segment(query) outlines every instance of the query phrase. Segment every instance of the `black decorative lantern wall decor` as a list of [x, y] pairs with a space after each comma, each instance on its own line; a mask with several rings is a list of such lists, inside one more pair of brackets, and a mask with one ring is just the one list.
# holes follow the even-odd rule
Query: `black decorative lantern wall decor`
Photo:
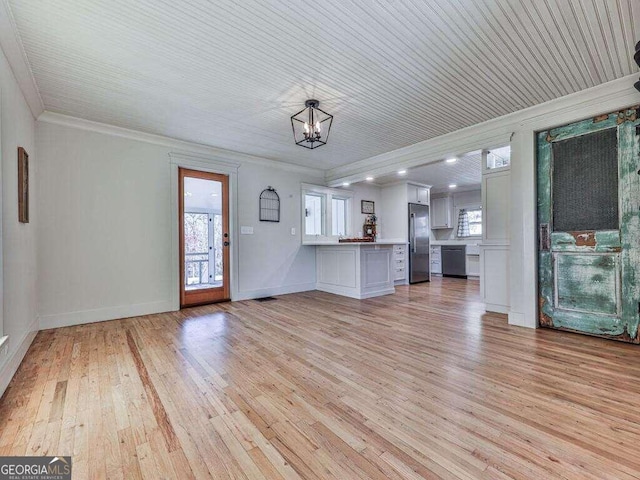
[[[640, 42], [636, 43], [634, 59], [639, 68], [640, 66]], [[635, 88], [639, 91], [640, 91], [640, 80], [634, 84]]]
[[275, 189], [269, 186], [261, 192], [259, 199], [259, 221], [276, 222], [280, 222], [280, 199]]
[[314, 149], [326, 144], [328, 139], [332, 123], [333, 116], [318, 108], [319, 106], [319, 101], [314, 99], [310, 99], [305, 102], [305, 108], [291, 117], [291, 121], [295, 143], [303, 147], [310, 149]]

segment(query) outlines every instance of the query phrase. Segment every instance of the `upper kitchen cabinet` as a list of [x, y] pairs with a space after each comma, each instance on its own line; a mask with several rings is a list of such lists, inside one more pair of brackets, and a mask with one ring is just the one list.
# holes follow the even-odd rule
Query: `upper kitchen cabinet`
[[482, 183], [483, 209], [483, 226], [482, 230], [483, 236], [482, 240], [484, 244], [509, 244], [509, 209], [510, 173], [508, 170], [497, 173], [483, 176]]
[[427, 187], [421, 185], [408, 183], [407, 186], [408, 199], [408, 203], [414, 203], [418, 204], [429, 205], [430, 201], [430, 189]]
[[429, 205], [430, 195], [430, 186], [406, 182], [401, 182], [384, 186], [381, 191], [381, 197], [380, 216], [382, 220], [380, 226], [381, 237], [388, 240], [397, 240], [406, 241], [408, 237], [408, 204], [413, 203], [425, 205]]
[[444, 197], [435, 197], [431, 199], [431, 229], [449, 229], [453, 228], [452, 202], [450, 196], [446, 196]]

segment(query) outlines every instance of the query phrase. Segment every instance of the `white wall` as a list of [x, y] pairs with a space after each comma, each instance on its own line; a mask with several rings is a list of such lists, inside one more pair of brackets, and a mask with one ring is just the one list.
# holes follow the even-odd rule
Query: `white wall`
[[[37, 139], [43, 182], [38, 201], [42, 221], [38, 234], [39, 272], [39, 305], [42, 328], [46, 328], [171, 310], [178, 286], [173, 277], [175, 257], [172, 247], [173, 224], [171, 183], [170, 146], [52, 123], [40, 120], [37, 124]], [[238, 199], [236, 225], [254, 226], [254, 235], [237, 236], [238, 270], [234, 272], [238, 287], [236, 299], [311, 289], [315, 282], [315, 256], [312, 248], [300, 246], [300, 181], [318, 182], [322, 175], [296, 173], [296, 168], [281, 169], [242, 162], [238, 170]], [[258, 222], [258, 195], [268, 184], [277, 189], [282, 201], [281, 223]], [[290, 234], [290, 227], [298, 228], [295, 237]]]
[[[253, 226], [254, 235], [239, 235], [239, 298], [254, 298], [296, 291], [310, 290], [315, 288], [315, 246], [301, 246], [302, 224], [302, 204], [300, 183], [323, 183], [320, 176], [313, 177], [289, 172], [279, 169], [259, 167], [254, 165], [245, 165], [240, 167], [238, 175], [238, 213], [240, 226]], [[276, 189], [281, 201], [281, 222], [259, 222], [259, 194], [269, 185]], [[296, 234], [291, 236], [291, 228], [295, 228]]]
[[[8, 335], [8, 349], [4, 354], [0, 354], [0, 393], [4, 391], [8, 382], [22, 359], [38, 328], [36, 301], [37, 260], [36, 243], [36, 227], [39, 217], [35, 200], [37, 195], [39, 170], [34, 137], [34, 127], [35, 121], [4, 55], [0, 50], [0, 97], [1, 159], [1, 233], [0, 238], [2, 255], [0, 261], [2, 276], [0, 280], [0, 322], [3, 326], [4, 335]], [[30, 170], [30, 223], [22, 224], [18, 222], [17, 193], [17, 146], [23, 146], [29, 154]]]
[[381, 216], [382, 201], [381, 190], [379, 186], [360, 183], [350, 187], [354, 195], [352, 203], [351, 228], [353, 236], [357, 236], [359, 232], [362, 232], [365, 221], [368, 215], [361, 213], [361, 200], [367, 200], [375, 202], [374, 206], [375, 214], [378, 218], [378, 225], [377, 232], [379, 236], [383, 236], [382, 227], [382, 214]]

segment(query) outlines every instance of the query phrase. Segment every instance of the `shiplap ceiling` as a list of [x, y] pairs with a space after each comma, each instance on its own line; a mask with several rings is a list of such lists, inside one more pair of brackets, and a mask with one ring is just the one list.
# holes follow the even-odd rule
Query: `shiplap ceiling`
[[459, 157], [457, 161], [451, 164], [441, 161], [408, 170], [406, 175], [400, 176], [395, 173], [374, 179], [375, 183], [379, 185], [385, 185], [397, 182], [400, 180], [416, 182], [432, 186], [431, 193], [441, 193], [450, 191], [449, 184], [457, 184], [456, 191], [480, 188], [481, 178], [481, 166], [482, 156], [481, 151], [475, 151]]
[[[326, 0], [312, 4], [298, 0], [191, 0], [187, 1], [145, 0], [7, 0], [46, 110], [313, 167], [332, 168], [415, 143], [636, 72], [632, 57], [636, 41], [640, 39], [640, 1], [636, 0]], [[336, 116], [328, 145], [310, 152], [293, 144], [289, 118], [311, 97], [321, 100], [321, 107]]]

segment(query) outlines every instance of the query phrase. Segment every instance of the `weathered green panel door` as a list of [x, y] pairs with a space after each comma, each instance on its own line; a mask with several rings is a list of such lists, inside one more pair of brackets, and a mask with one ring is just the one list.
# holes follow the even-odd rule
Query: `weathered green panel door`
[[537, 144], [538, 217], [539, 235], [539, 322], [541, 326], [600, 336], [639, 344], [640, 278], [636, 282], [636, 271], [640, 269], [640, 126], [640, 107], [621, 111], [538, 133]]

